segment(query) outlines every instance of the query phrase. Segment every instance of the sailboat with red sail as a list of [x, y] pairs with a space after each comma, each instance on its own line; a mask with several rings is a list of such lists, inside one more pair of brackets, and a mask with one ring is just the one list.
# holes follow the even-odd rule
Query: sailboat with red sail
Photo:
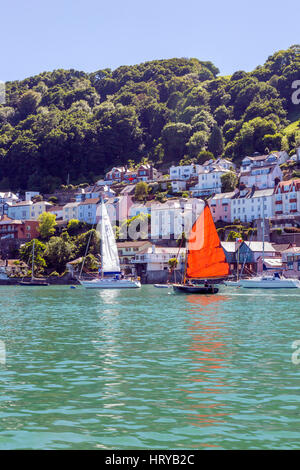
[[229, 268], [213, 219], [209, 206], [205, 202], [205, 207], [193, 226], [190, 233], [188, 241], [184, 278], [182, 284], [173, 284], [173, 288], [175, 292], [195, 293], [204, 294], [213, 294], [217, 293], [219, 289], [215, 285], [216, 279], [223, 279], [229, 275]]

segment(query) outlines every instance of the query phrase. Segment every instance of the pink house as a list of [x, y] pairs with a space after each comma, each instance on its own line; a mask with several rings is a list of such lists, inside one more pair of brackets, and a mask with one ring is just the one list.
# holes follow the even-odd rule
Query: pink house
[[219, 220], [231, 222], [231, 198], [235, 195], [236, 191], [232, 191], [234, 192], [222, 193], [217, 194], [212, 198], [210, 199], [209, 204], [213, 218], [214, 222], [216, 222]]

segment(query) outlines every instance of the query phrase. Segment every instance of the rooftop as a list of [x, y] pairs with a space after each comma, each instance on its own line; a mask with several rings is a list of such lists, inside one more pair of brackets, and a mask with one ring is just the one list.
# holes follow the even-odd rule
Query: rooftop
[[261, 241], [244, 241], [244, 243], [248, 246], [251, 251], [256, 252], [263, 252], [263, 250], [266, 252], [275, 252], [275, 250], [273, 246], [270, 242], [264, 242], [264, 249], [263, 246], [263, 242]]

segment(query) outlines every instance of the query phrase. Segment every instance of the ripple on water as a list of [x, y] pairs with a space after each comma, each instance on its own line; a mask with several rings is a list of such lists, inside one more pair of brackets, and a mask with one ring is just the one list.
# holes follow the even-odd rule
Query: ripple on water
[[176, 295], [148, 286], [133, 291], [91, 291], [52, 286], [46, 289], [26, 289], [2, 286], [1, 291], [0, 333], [8, 351], [6, 365], [0, 365], [0, 449], [90, 449], [197, 448], [240, 449], [297, 448], [300, 438], [298, 409], [300, 400], [298, 392], [300, 368], [291, 362], [292, 344], [297, 337], [299, 295], [282, 292], [277, 294], [244, 293], [233, 289], [221, 290], [217, 296]]

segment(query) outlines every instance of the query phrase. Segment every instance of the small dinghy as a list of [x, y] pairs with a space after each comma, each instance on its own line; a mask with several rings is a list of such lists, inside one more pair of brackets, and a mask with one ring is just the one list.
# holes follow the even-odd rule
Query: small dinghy
[[165, 284], [154, 284], [154, 287], [159, 288], [169, 288], [173, 286], [166, 284]]

